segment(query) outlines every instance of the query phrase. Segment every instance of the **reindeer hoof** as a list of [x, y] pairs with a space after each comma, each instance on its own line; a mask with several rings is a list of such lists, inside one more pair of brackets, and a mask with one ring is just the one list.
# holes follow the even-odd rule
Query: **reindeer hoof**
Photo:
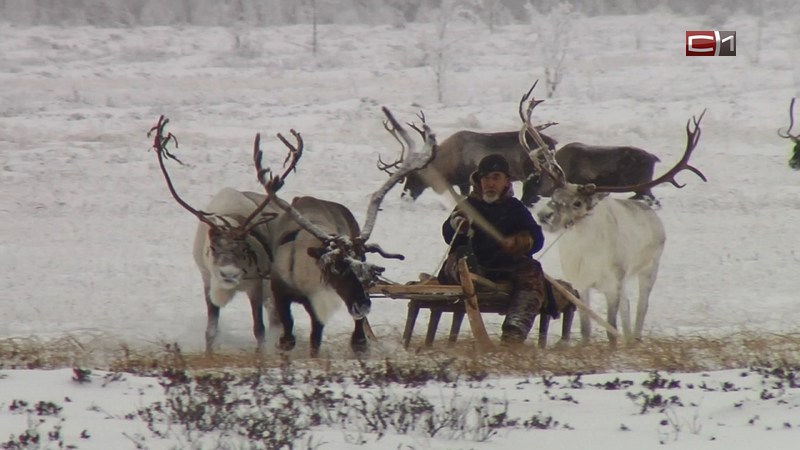
[[355, 354], [362, 354], [368, 352], [368, 342], [365, 336], [360, 338], [351, 338], [351, 347]]
[[563, 338], [557, 342], [554, 347], [554, 348], [561, 349], [565, 349], [569, 347], [570, 345], [570, 340], [568, 339], [563, 339]]
[[296, 339], [292, 336], [287, 337], [283, 335], [279, 340], [278, 344], [278, 348], [283, 351], [288, 351], [293, 350], [296, 344]]

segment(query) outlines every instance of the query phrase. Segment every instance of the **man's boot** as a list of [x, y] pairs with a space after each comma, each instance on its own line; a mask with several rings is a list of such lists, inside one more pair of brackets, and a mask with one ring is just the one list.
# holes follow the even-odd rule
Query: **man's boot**
[[527, 337], [531, 329], [536, 316], [541, 311], [546, 295], [543, 272], [539, 263], [534, 260], [524, 260], [514, 271], [512, 280], [514, 289], [509, 302], [509, 306], [502, 327], [501, 342], [505, 344], [521, 344]]

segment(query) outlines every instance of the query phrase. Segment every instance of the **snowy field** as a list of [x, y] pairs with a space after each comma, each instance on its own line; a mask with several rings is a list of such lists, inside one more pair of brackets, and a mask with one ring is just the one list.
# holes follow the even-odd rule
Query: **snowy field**
[[[378, 156], [393, 158], [399, 147], [382, 127], [380, 106], [388, 106], [400, 120], [412, 121], [421, 109], [440, 140], [458, 130], [501, 131], [518, 129], [517, 101], [535, 79], [544, 77], [539, 27], [518, 25], [503, 27], [493, 34], [484, 26], [452, 22], [447, 31], [445, 76], [440, 103], [433, 64], [439, 43], [433, 26], [414, 24], [404, 27], [321, 26], [318, 55], [310, 54], [310, 26], [234, 30], [225, 28], [148, 28], [116, 29], [0, 26], [0, 300], [3, 306], [0, 338], [73, 339], [96, 355], [124, 344], [139, 350], [177, 342], [187, 353], [202, 350], [206, 317], [201, 280], [190, 254], [196, 220], [170, 198], [145, 132], [164, 114], [180, 143], [177, 154], [188, 166], [171, 165], [172, 178], [184, 198], [199, 209], [222, 187], [260, 191], [252, 164], [252, 140], [259, 131], [270, 162], [280, 164], [285, 150], [273, 135], [296, 129], [306, 138], [306, 154], [284, 189], [284, 197], [310, 194], [345, 204], [362, 220], [370, 194], [386, 177], [374, 167]], [[655, 188], [668, 238], [645, 327], [647, 337], [722, 336], [737, 332], [794, 333], [800, 316], [800, 278], [795, 274], [800, 255], [793, 229], [800, 220], [800, 175], [787, 167], [790, 145], [774, 133], [788, 124], [788, 101], [800, 92], [800, 33], [794, 16], [770, 20], [759, 47], [755, 45], [756, 20], [747, 16], [731, 16], [723, 28], [738, 32], [738, 57], [694, 58], [684, 57], [684, 30], [709, 28], [703, 17], [648, 16], [573, 18], [563, 77], [555, 96], [537, 108], [535, 120], [560, 122], [547, 132], [561, 142], [638, 145], [661, 157], [660, 173], [684, 150], [686, 120], [708, 108], [693, 163], [707, 175], [709, 183], [682, 173], [683, 191], [667, 186]], [[385, 260], [387, 278], [403, 283], [436, 268], [446, 249], [438, 230], [454, 202], [429, 190], [414, 204], [401, 199], [399, 186], [385, 199], [372, 239], [388, 251], [405, 253], [406, 261]], [[795, 387], [776, 408], [762, 411], [757, 389], [753, 387], [754, 409], [742, 412], [730, 401], [702, 400], [692, 413], [721, 430], [693, 439], [666, 439], [677, 448], [717, 448], [710, 436], [734, 446], [746, 442], [788, 449], [797, 432], [755, 433], [760, 430], [800, 426], [795, 415], [800, 393]], [[33, 373], [2, 371], [0, 379], [0, 439], [25, 424], [7, 421], [10, 392], [63, 396], [68, 372]], [[609, 420], [601, 434], [586, 426], [562, 433], [572, 437], [566, 444], [624, 449], [656, 447], [660, 440], [657, 420], [620, 437], [618, 420]], [[373, 350], [377, 358], [403, 351], [400, 340], [406, 307], [402, 301], [376, 300], [369, 318], [380, 340]], [[219, 342], [222, 352], [250, 351], [254, 345], [248, 304], [242, 296], [222, 311]], [[350, 319], [342, 309], [325, 330], [322, 356], [349, 358]], [[518, 448], [526, 442], [524, 432], [490, 443], [457, 443], [458, 448]], [[297, 308], [297, 357], [306, 357], [308, 325], [304, 312]], [[78, 441], [79, 448], [133, 448], [130, 439]], [[391, 441], [398, 448], [454, 448], [446, 442]], [[556, 249], [540, 256], [547, 273], [561, 275]], [[621, 416], [637, 415], [637, 407], [618, 393]], [[496, 338], [501, 317], [486, 316], [487, 328]], [[757, 415], [774, 420], [767, 427], [747, 423]], [[734, 372], [719, 372], [709, 380], [721, 384]], [[518, 397], [518, 393], [499, 389], [496, 398]], [[540, 386], [525, 394], [532, 401], [542, 395]], [[501, 380], [497, 384], [514, 390], [518, 380]], [[592, 397], [597, 409], [612, 400]], [[368, 441], [375, 448], [388, 448], [385, 441]], [[592, 304], [603, 315], [603, 301]], [[543, 98], [543, 85], [533, 94]]]

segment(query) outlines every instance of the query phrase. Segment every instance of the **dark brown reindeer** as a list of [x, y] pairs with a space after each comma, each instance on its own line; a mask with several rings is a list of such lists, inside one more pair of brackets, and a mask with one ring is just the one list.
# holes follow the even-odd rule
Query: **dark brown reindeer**
[[790, 167], [795, 170], [800, 170], [800, 134], [796, 134], [794, 135], [790, 134], [792, 129], [794, 120], [793, 115], [794, 106], [796, 98], [793, 97], [790, 103], [789, 112], [790, 123], [788, 128], [784, 134], [779, 128], [778, 135], [784, 138], [790, 139], [795, 144], [792, 153], [792, 155], [788, 162]]
[[[272, 269], [272, 292], [278, 317], [283, 327], [283, 334], [279, 340], [280, 348], [287, 351], [295, 347], [296, 341], [293, 331], [294, 323], [290, 308], [292, 301], [304, 305], [311, 319], [310, 351], [312, 356], [317, 356], [321, 345], [324, 324], [342, 300], [356, 323], [351, 338], [351, 348], [358, 353], [367, 349], [366, 318], [372, 305], [367, 291], [376, 281], [383, 268], [366, 261], [366, 253], [377, 253], [384, 257], [403, 259], [401, 255], [393, 255], [385, 252], [376, 244], [368, 242], [376, 221], [380, 204], [391, 188], [407, 175], [428, 163], [436, 144], [434, 135], [425, 123], [420, 131], [424, 139], [424, 148], [417, 153], [413, 141], [388, 110], [383, 108], [388, 120], [387, 128], [403, 146], [403, 159], [383, 167], [388, 170], [391, 166], [397, 169], [383, 185], [372, 194], [363, 228], [359, 227], [351, 212], [341, 204], [306, 196], [296, 198], [289, 204], [276, 194], [284, 178], [273, 178], [271, 169], [260, 167], [260, 155], [256, 158], [260, 179], [276, 206], [286, 212], [275, 222], [272, 247], [275, 257]], [[292, 131], [296, 140], [295, 146], [279, 135], [278, 136], [289, 150], [289, 167], [285, 173], [294, 168], [302, 154], [303, 142], [299, 134]], [[255, 144], [255, 152], [260, 154], [258, 135]]]
[[[588, 145], [577, 141], [563, 146], [555, 152], [555, 160], [564, 172], [567, 182], [578, 184], [587, 184], [591, 183], [604, 186], [624, 186], [645, 183], [653, 179], [655, 162], [660, 161], [658, 157], [640, 148], [628, 146], [608, 146]], [[523, 195], [523, 201], [531, 205], [535, 195], [550, 196], [552, 191], [542, 183], [542, 177], [530, 177], [524, 186]], [[650, 188], [644, 188], [634, 193], [633, 199], [642, 200], [654, 204], [658, 204]]]
[[207, 323], [205, 335], [206, 353], [212, 353], [218, 330], [220, 308], [226, 306], [237, 292], [247, 292], [251, 306], [253, 322], [253, 331], [259, 350], [263, 347], [265, 332], [262, 308], [267, 307], [271, 323], [275, 320], [267, 298], [268, 287], [265, 278], [269, 276], [273, 259], [269, 244], [274, 219], [280, 211], [271, 209], [268, 197], [254, 192], [244, 192], [225, 187], [215, 195], [204, 211], [194, 208], [181, 198], [175, 189], [164, 163], [164, 158], [183, 164], [178, 158], [167, 150], [167, 145], [172, 141], [177, 148], [178, 142], [174, 135], [163, 132], [169, 120], [162, 115], [147, 136], [154, 134], [153, 148], [158, 158], [158, 162], [170, 193], [177, 203], [196, 217], [199, 221], [195, 235], [193, 250], [194, 259], [201, 274], [207, 313]]
[[[520, 143], [533, 162], [536, 168], [524, 182], [522, 202], [530, 206], [541, 196], [550, 197], [555, 189], [559, 186], [560, 181], [555, 181], [552, 176], [543, 176], [542, 164], [557, 168], [559, 175], [565, 179], [567, 183], [580, 184], [592, 184], [604, 186], [621, 186], [640, 185], [644, 186], [634, 192], [632, 199], [641, 200], [652, 206], [660, 205], [646, 184], [652, 180], [655, 163], [659, 161], [658, 157], [640, 148], [627, 146], [605, 146], [589, 145], [578, 142], [567, 144], [553, 153], [553, 147], [537, 132], [540, 126], [533, 127], [530, 123], [530, 115], [533, 109], [545, 100], [531, 100], [526, 117], [521, 102], [519, 109], [520, 120], [525, 124], [519, 134]], [[523, 97], [523, 102], [529, 98], [538, 83], [538, 79]], [[531, 137], [535, 138], [538, 151], [532, 151], [528, 144]]]

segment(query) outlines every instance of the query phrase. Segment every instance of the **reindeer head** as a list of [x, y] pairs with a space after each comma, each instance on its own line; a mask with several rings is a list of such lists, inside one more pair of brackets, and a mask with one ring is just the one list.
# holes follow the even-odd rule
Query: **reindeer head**
[[592, 189], [587, 189], [583, 186], [568, 183], [555, 189], [546, 205], [538, 211], [537, 217], [544, 230], [551, 232], [557, 232], [565, 228], [569, 228], [590, 214], [598, 203], [606, 197], [608, 193], [591, 193]]
[[[688, 170], [699, 176], [703, 181], [707, 181], [705, 176], [697, 169], [687, 163], [699, 140], [700, 134], [699, 124], [705, 113], [705, 109], [698, 118], [693, 117], [686, 125], [687, 141], [683, 156], [669, 171], [649, 182], [628, 186], [597, 186], [593, 184], [580, 185], [567, 183], [564, 173], [555, 161], [555, 152], [538, 139], [536, 131], [531, 122], [532, 111], [539, 102], [530, 99], [527, 113], [523, 113], [523, 105], [531, 93], [533, 86], [520, 102], [519, 110], [523, 125], [520, 135], [521, 144], [528, 151], [538, 168], [552, 180], [556, 186], [548, 203], [537, 214], [539, 221], [547, 231], [554, 232], [570, 227], [591, 214], [597, 205], [610, 193], [637, 192], [667, 182], [679, 188], [685, 186], [675, 182], [675, 175], [684, 170]], [[526, 138], [526, 131], [531, 132], [539, 145], [539, 149], [531, 150]]]
[[[178, 158], [167, 149], [167, 145], [171, 142], [178, 146], [177, 138], [171, 133], [164, 134], [164, 129], [169, 120], [161, 116], [157, 124], [148, 131], [148, 136], [155, 134], [153, 148], [155, 150], [162, 173], [172, 196], [182, 207], [197, 217], [200, 222], [207, 226], [207, 235], [208, 245], [204, 250], [213, 267], [210, 274], [219, 282], [219, 286], [225, 289], [235, 289], [244, 278], [263, 277], [265, 273], [260, 273], [256, 253], [248, 240], [255, 238], [253, 235], [255, 228], [277, 217], [277, 212], [263, 212], [270, 200], [268, 195], [254, 209], [223, 215], [205, 212], [194, 208], [181, 198], [175, 189], [165, 165], [164, 158], [171, 159], [183, 164]], [[219, 192], [211, 205], [223, 206], [241, 202], [243, 194], [227, 187]], [[269, 270], [267, 266], [262, 269]]]
[[227, 289], [235, 289], [245, 278], [261, 276], [267, 274], [249, 273], [254, 268], [258, 267], [258, 258], [247, 238], [248, 234], [242, 234], [239, 227], [228, 224], [221, 223], [216, 227], [208, 227], [208, 240], [207, 255], [215, 269], [210, 275], [217, 279], [220, 287]]
[[800, 170], [800, 134], [791, 135], [790, 133], [793, 126], [793, 111], [796, 98], [792, 98], [789, 109], [790, 121], [789, 126], [785, 133], [782, 133], [780, 129], [778, 131], [778, 135], [784, 138], [790, 139], [795, 145], [792, 152], [792, 155], [788, 163], [791, 168], [795, 170]]
[[[337, 278], [354, 276], [363, 287], [370, 286], [376, 282], [378, 276], [384, 269], [366, 261], [366, 253], [377, 253], [384, 257], [402, 259], [403, 255], [389, 254], [384, 251], [376, 244], [368, 242], [374, 227], [381, 202], [390, 189], [412, 172], [424, 167], [431, 160], [436, 143], [435, 137], [426, 124], [420, 129], [416, 128], [424, 138], [424, 148], [420, 151], [416, 151], [416, 146], [406, 130], [399, 124], [388, 109], [382, 108], [388, 119], [384, 126], [402, 145], [401, 157], [393, 163], [387, 164], [380, 161], [386, 171], [390, 173], [390, 178], [372, 194], [368, 207], [364, 226], [350, 235], [330, 235], [303, 215], [302, 208], [296, 208], [276, 195], [275, 183], [272, 177], [267, 179], [266, 175], [271, 174], [271, 170], [261, 168], [259, 160], [256, 161], [261, 180], [276, 205], [284, 211], [288, 217], [318, 240], [320, 244], [307, 248], [308, 254], [316, 259], [322, 273], [329, 285], [338, 284]], [[296, 145], [290, 143], [279, 134], [278, 137], [290, 151], [290, 158], [295, 163], [302, 153], [302, 139], [295, 131]], [[352, 228], [357, 230], [358, 226], [354, 224]]]

